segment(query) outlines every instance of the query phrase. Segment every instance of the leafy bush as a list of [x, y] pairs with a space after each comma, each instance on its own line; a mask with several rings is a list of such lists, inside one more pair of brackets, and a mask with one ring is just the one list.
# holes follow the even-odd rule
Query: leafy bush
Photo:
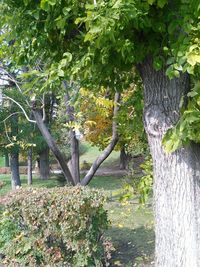
[[5, 183], [2, 181], [0, 181], [0, 190], [4, 185], [5, 187]]
[[1, 212], [2, 219], [0, 223], [0, 254], [6, 255], [3, 262], [9, 266], [70, 266], [74, 267], [91, 266], [100, 266], [107, 265], [107, 259], [110, 258], [111, 243], [103, 237], [103, 232], [108, 226], [107, 212], [103, 209], [104, 197], [97, 191], [77, 186], [75, 187], [67, 187], [52, 189], [20, 189], [14, 194], [10, 198], [3, 212]]

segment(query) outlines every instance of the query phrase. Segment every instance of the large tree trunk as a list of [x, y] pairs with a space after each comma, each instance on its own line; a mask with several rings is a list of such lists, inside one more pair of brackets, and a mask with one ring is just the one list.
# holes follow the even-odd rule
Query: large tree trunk
[[28, 151], [28, 155], [27, 164], [28, 168], [27, 173], [27, 181], [28, 185], [32, 185], [32, 148], [29, 148]]
[[[74, 129], [70, 129], [70, 141], [71, 159], [71, 172], [76, 185], [77, 184], [80, 183], [80, 173], [79, 154], [79, 140], [77, 140]], [[75, 121], [74, 112], [74, 107], [70, 105], [70, 99], [69, 94], [70, 93], [66, 92], [65, 96], [66, 112], [68, 116], [68, 121], [73, 122]]]
[[14, 190], [19, 186], [20, 188], [21, 184], [19, 170], [19, 155], [18, 151], [15, 151], [11, 152], [10, 156], [10, 160], [11, 176], [11, 185], [13, 190]]
[[49, 147], [59, 163], [64, 175], [66, 180], [73, 185], [75, 184], [75, 183], [69, 169], [67, 165], [67, 160], [63, 155], [59, 149], [53, 138], [50, 133], [48, 129], [43, 121], [39, 110], [33, 109], [32, 111], [36, 121], [38, 127], [48, 146]]
[[43, 181], [44, 180], [48, 179], [50, 174], [49, 157], [49, 148], [47, 147], [45, 148], [41, 151], [39, 153], [39, 169], [40, 177]]
[[176, 123], [179, 117], [179, 104], [182, 96], [188, 92], [189, 88], [189, 78], [187, 74], [181, 74], [180, 78], [169, 80], [165, 74], [165, 70], [155, 71], [152, 65], [152, 61], [149, 59], [139, 66], [139, 68], [144, 86], [144, 121], [153, 160], [154, 172], [154, 193], [155, 215], [155, 230], [156, 238], [155, 261], [155, 266], [160, 267], [200, 267], [199, 254], [200, 254], [198, 241], [199, 237], [199, 208], [200, 199], [199, 188], [199, 173], [196, 173], [196, 169], [199, 165], [199, 149], [192, 145], [178, 150], [176, 152], [167, 154], [164, 150], [162, 144], [162, 140], [164, 133]]

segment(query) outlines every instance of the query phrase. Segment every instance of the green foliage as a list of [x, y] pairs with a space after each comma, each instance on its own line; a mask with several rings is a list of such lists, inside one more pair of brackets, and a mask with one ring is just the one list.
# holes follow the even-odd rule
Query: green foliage
[[[181, 71], [197, 76], [199, 72], [199, 31], [200, 27], [199, 18], [200, 4], [195, 0], [179, 0], [175, 1], [161, 0], [149, 0], [145, 1], [137, 0], [99, 0], [96, 6], [92, 1], [71, 0], [67, 1], [53, 0], [32, 1], [28, 0], [21, 1], [1, 0], [0, 25], [2, 29], [0, 49], [0, 60], [12, 62], [15, 66], [28, 66], [30, 71], [26, 78], [28, 82], [28, 90], [38, 91], [51, 90], [60, 91], [61, 80], [77, 80], [89, 89], [102, 86], [111, 90], [122, 90], [128, 88], [132, 80], [133, 66], [137, 66], [147, 57], [152, 57], [155, 69], [159, 70], [163, 68], [170, 79], [179, 76]], [[175, 129], [182, 134], [180, 141], [176, 139], [177, 134], [173, 131], [173, 136], [175, 148], [190, 140], [198, 140], [197, 128], [193, 122], [198, 123], [198, 115], [193, 108], [182, 118], [185, 124], [189, 125], [188, 129], [195, 128], [191, 132], [184, 130], [183, 123], [179, 123], [182, 127]], [[168, 150], [175, 150], [170, 146]]]
[[[8, 153], [12, 151], [21, 149], [26, 151], [30, 147], [34, 146], [33, 139], [32, 141], [31, 127], [29, 122], [28, 124], [26, 119], [24, 119], [24, 115], [21, 109], [14, 103], [7, 99], [5, 99], [3, 105], [0, 109], [0, 149], [3, 153], [6, 152]], [[13, 99], [19, 103], [24, 109], [27, 113], [27, 105], [25, 104], [23, 96], [14, 87], [10, 86], [9, 88], [3, 88], [3, 92], [5, 97], [9, 97]]]
[[0, 251], [6, 255], [5, 262], [14, 262], [20, 266], [46, 266], [50, 263], [54, 266], [71, 266], [75, 267], [88, 266], [103, 266], [103, 261], [107, 261], [110, 256], [110, 252], [111, 244], [104, 238], [103, 233], [108, 226], [107, 213], [103, 208], [104, 198], [98, 191], [77, 186], [75, 187], [66, 187], [54, 189], [21, 189], [16, 193], [11, 196], [4, 212], [0, 227]]
[[140, 174], [139, 176], [135, 174], [134, 169], [132, 174], [131, 172], [126, 178], [125, 181], [123, 188], [123, 192], [124, 192], [120, 199], [122, 200], [120, 201], [126, 201], [130, 199], [135, 195], [138, 195], [140, 204], [146, 204], [150, 195], [152, 191], [153, 179], [153, 164], [152, 160], [149, 155], [145, 160], [140, 166], [142, 170], [143, 174], [142, 177]]
[[196, 84], [192, 90], [188, 94], [188, 103], [186, 108], [182, 107], [182, 114], [180, 119], [177, 124], [174, 128], [168, 130], [163, 139], [163, 144], [165, 148], [166, 152], [172, 152], [181, 147], [190, 143], [190, 141], [197, 142], [195, 143], [200, 143], [200, 82], [196, 82]]
[[0, 210], [1, 219], [0, 224], [0, 252], [2, 252], [6, 246], [10, 246], [10, 241], [14, 239], [20, 232], [18, 228], [16, 223], [12, 220], [9, 217], [9, 213], [6, 211]]
[[[170, 78], [179, 76], [179, 71], [186, 71], [190, 73], [195, 73], [200, 60], [199, 55], [199, 5], [197, 0], [185, 1], [174, 1], [173, 5], [169, 0], [150, 0], [146, 1], [134, 0], [99, 0], [96, 6], [92, 1], [85, 1], [72, 0], [68, 1], [52, 0], [45, 0], [32, 2], [28, 0], [24, 1], [1, 0], [0, 26], [4, 30], [1, 36], [2, 41], [0, 52], [0, 57], [3, 61], [8, 57], [18, 65], [29, 65], [31, 79], [29, 88], [44, 90], [54, 89], [58, 88], [63, 78], [76, 80], [77, 76], [83, 84], [90, 88], [101, 85], [115, 89], [126, 89], [131, 82], [133, 66], [143, 61], [147, 56], [153, 55], [155, 69], [161, 69], [164, 65], [168, 67], [167, 73]], [[36, 66], [39, 59], [43, 66], [40, 72]], [[11, 41], [13, 45], [7, 46]]]

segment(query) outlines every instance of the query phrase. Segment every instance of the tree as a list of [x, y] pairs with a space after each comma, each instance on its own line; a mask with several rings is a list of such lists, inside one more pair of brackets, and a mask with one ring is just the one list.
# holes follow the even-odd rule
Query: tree
[[200, 262], [198, 254], [199, 248], [199, 181], [199, 145], [191, 144], [187, 147], [182, 148], [171, 154], [166, 153], [162, 145], [162, 139], [167, 130], [177, 123], [180, 115], [179, 105], [181, 98], [186, 96], [190, 88], [189, 75], [198, 71], [197, 66], [200, 60], [198, 54], [197, 42], [199, 42], [197, 35], [197, 6], [195, 1], [147, 1], [113, 1], [109, 2], [101, 2], [98, 7], [90, 6], [85, 17], [77, 20], [81, 23], [86, 22], [88, 30], [85, 36], [85, 42], [89, 43], [88, 53], [85, 57], [90, 57], [90, 63], [97, 59], [91, 69], [87, 64], [87, 72], [91, 71], [93, 80], [98, 79], [97, 74], [102, 70], [106, 76], [102, 77], [102, 83], [111, 82], [109, 77], [113, 77], [113, 84], [118, 78], [110, 70], [116, 69], [116, 73], [121, 73], [130, 65], [135, 65], [141, 76], [144, 87], [144, 122], [153, 159], [154, 169], [154, 182], [156, 249], [156, 266], [199, 266]]
[[[120, 169], [126, 169], [131, 154], [138, 153], [140, 146], [140, 153], [145, 144], [145, 142], [143, 134], [142, 113], [143, 108], [141, 90], [140, 85], [135, 85], [133, 84], [121, 93], [120, 109], [116, 119], [118, 126], [119, 139], [115, 149], [116, 150], [120, 151]], [[83, 124], [84, 138], [92, 144], [98, 147], [101, 151], [109, 144], [112, 133], [111, 128], [113, 119], [112, 112], [113, 103], [112, 98], [112, 92], [103, 88], [97, 92], [92, 92], [88, 89], [81, 88], [80, 93], [80, 108], [83, 118]]]
[[[167, 130], [174, 126], [180, 118], [180, 112], [179, 103], [183, 96], [185, 100], [190, 89], [189, 75], [196, 75], [199, 71], [199, 26], [198, 22], [199, 10], [199, 1], [175, 0], [149, 0], [145, 1], [135, 0], [119, 0], [90, 2], [74, 0], [66, 3], [58, 0], [47, 0], [33, 3], [29, 0], [16, 2], [11, 1], [3, 1], [3, 8], [1, 13], [8, 15], [0, 21], [8, 26], [12, 34], [7, 34], [7, 39], [13, 40], [15, 35], [15, 43], [14, 47], [15, 55], [20, 55], [20, 60], [29, 62], [42, 54], [51, 57], [53, 63], [49, 69], [50, 78], [46, 82], [46, 86], [54, 78], [56, 83], [60, 77], [69, 76], [77, 77], [83, 85], [91, 89], [100, 86], [108, 87], [113, 90], [120, 90], [129, 86], [132, 70], [140, 72], [144, 87], [144, 120], [153, 159], [154, 169], [154, 182], [156, 249], [156, 266], [163, 267], [174, 266], [181, 267], [196, 266], [200, 265], [199, 251], [200, 247], [199, 180], [199, 146], [193, 143], [170, 154], [165, 153], [162, 144], [162, 139]], [[55, 66], [58, 75], [55, 75]]]
[[[1, 140], [0, 149], [3, 150], [4, 154], [8, 154], [10, 159], [11, 179], [11, 183], [12, 189], [16, 189], [18, 187], [16, 186], [21, 186], [21, 183], [19, 169], [19, 162], [20, 140], [20, 134], [19, 129], [22, 124], [19, 121], [19, 113], [18, 109], [14, 106], [13, 107], [12, 103], [7, 102], [6, 106], [5, 107], [1, 106], [0, 114], [1, 128]], [[9, 90], [8, 94], [13, 94], [13, 89]]]

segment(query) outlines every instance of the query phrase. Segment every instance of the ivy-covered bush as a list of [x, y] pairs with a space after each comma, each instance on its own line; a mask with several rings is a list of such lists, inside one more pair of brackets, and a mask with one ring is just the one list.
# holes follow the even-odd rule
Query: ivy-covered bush
[[0, 263], [10, 266], [47, 266], [51, 267], [56, 266], [69, 266], [73, 267], [92, 266], [109, 266], [107, 261], [110, 257], [110, 253], [112, 246], [110, 242], [104, 238], [103, 234], [108, 225], [107, 214], [103, 207], [104, 198], [99, 191], [77, 186], [75, 187], [65, 187], [53, 189], [19, 189], [15, 194], [11, 196], [3, 211], [1, 211], [0, 232], [0, 252], [1, 258]]

